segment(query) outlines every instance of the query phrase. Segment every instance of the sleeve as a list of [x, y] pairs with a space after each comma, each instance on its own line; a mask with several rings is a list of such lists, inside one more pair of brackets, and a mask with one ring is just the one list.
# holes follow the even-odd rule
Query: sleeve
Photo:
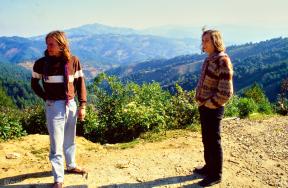
[[39, 60], [35, 62], [33, 67], [32, 74], [31, 82], [31, 86], [33, 90], [36, 94], [38, 96], [44, 100], [46, 100], [46, 95], [44, 89], [42, 87], [39, 82], [42, 78], [43, 76], [43, 72], [42, 70], [44, 69], [40, 68], [44, 65], [40, 62], [42, 61], [39, 61]]
[[74, 59], [75, 65], [74, 83], [74, 85], [76, 89], [77, 94], [79, 103], [81, 107], [85, 107], [86, 106], [87, 98], [87, 94], [85, 82], [84, 75], [79, 59], [75, 57], [75, 61]]
[[219, 80], [217, 88], [217, 92], [211, 98], [206, 101], [205, 105], [206, 107], [214, 109], [224, 105], [230, 99], [233, 94], [233, 67], [229, 57], [224, 57], [219, 60]]

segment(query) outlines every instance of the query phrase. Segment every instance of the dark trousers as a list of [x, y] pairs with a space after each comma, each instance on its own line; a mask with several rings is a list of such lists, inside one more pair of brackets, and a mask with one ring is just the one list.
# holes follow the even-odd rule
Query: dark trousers
[[224, 114], [224, 107], [220, 107], [216, 109], [210, 109], [204, 106], [200, 106], [202, 107], [199, 107], [200, 118], [202, 133], [202, 140], [204, 148], [205, 169], [206, 167], [208, 171], [208, 176], [212, 177], [221, 178], [222, 174], [223, 157], [223, 153], [221, 143], [221, 134], [220, 136], [221, 129], [220, 124]]

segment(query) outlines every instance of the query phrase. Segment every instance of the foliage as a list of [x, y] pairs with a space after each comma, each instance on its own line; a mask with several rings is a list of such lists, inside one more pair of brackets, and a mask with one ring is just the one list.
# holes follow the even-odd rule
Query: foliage
[[[128, 83], [124, 85], [114, 77], [109, 77], [104, 74], [100, 74], [94, 81], [94, 88], [95, 100], [93, 104], [97, 115], [99, 119], [98, 121], [94, 121], [96, 125], [94, 123], [94, 129], [99, 130], [103, 138], [102, 142], [116, 142], [129, 141], [134, 138], [139, 137], [140, 133], [154, 128], [165, 127], [166, 124], [163, 116], [165, 115], [165, 101], [169, 94], [161, 89], [159, 85], [155, 83], [150, 85], [144, 84], [141, 88], [139, 85], [132, 83]], [[106, 89], [101, 88], [101, 84], [106, 84]], [[91, 128], [91, 124], [87, 127]]]
[[245, 90], [243, 96], [247, 98], [253, 99], [255, 103], [260, 103], [264, 101], [265, 101], [266, 97], [262, 89], [259, 84], [255, 83], [251, 86], [251, 87]]
[[23, 129], [21, 125], [20, 118], [17, 116], [19, 112], [16, 111], [18, 110], [14, 110], [9, 108], [4, 109], [2, 108], [0, 112], [0, 140], [5, 140], [17, 138], [22, 136], [26, 135], [26, 133]]
[[44, 108], [42, 104], [38, 104], [36, 105], [31, 107], [23, 110], [23, 114], [21, 120], [22, 125], [24, 129], [29, 134], [48, 134], [48, 132], [46, 126], [46, 121]]
[[240, 98], [236, 95], [233, 95], [226, 105], [225, 108], [224, 116], [227, 117], [238, 117], [239, 115], [239, 110], [238, 106]]
[[271, 103], [270, 105], [270, 101], [269, 103], [268, 99], [267, 99], [261, 103], [258, 104], [258, 111], [259, 113], [268, 114], [272, 114], [273, 112], [273, 108]]
[[19, 115], [20, 113], [16, 108], [12, 100], [0, 86], [0, 140], [5, 140], [17, 138], [26, 134], [26, 133], [23, 129], [21, 124]]
[[40, 100], [34, 93], [30, 85], [31, 74], [32, 73], [27, 70], [17, 65], [14, 65], [7, 63], [0, 62], [0, 73], [1, 71], [0, 80], [0, 87], [2, 87], [6, 94], [11, 97], [14, 104], [18, 107], [22, 109], [33, 105], [38, 103]]
[[173, 96], [168, 92], [163, 90], [158, 83], [144, 84], [140, 86], [132, 82], [122, 83], [115, 77], [110, 77], [104, 74], [100, 74], [94, 81], [93, 96], [91, 96], [93, 106], [88, 108], [88, 114], [83, 126], [85, 131], [84, 135], [89, 138], [95, 141], [99, 141], [103, 143], [107, 142], [112, 143], [129, 141], [140, 136], [141, 133], [152, 130], [155, 131], [178, 128], [184, 128], [196, 122], [198, 113], [196, 105], [193, 99], [194, 93], [190, 91], [190, 93], [182, 91], [182, 88], [178, 87], [179, 92], [177, 96]]
[[86, 116], [84, 122], [77, 122], [77, 128], [78, 128], [77, 132], [79, 132], [79, 129], [81, 130], [80, 132], [83, 132], [83, 136], [84, 136], [88, 139], [93, 142], [99, 142], [103, 143], [105, 142], [104, 137], [105, 130], [105, 126], [102, 125], [104, 124], [100, 124], [98, 115], [98, 111], [95, 109], [93, 105], [88, 105], [86, 109]]
[[244, 97], [252, 99], [257, 105], [257, 110], [259, 113], [270, 114], [272, 113], [272, 107], [262, 88], [261, 88], [259, 84], [256, 83], [249, 88], [245, 90], [243, 95]]
[[0, 106], [8, 108], [14, 108], [16, 107], [11, 98], [7, 96], [6, 92], [5, 92], [1, 86], [0, 84]]
[[238, 103], [239, 117], [241, 118], [245, 118], [249, 116], [249, 115], [257, 110], [257, 106], [253, 99], [247, 98], [243, 97], [245, 98], [240, 98], [239, 102]]
[[199, 116], [198, 107], [195, 100], [194, 101], [195, 91], [193, 90], [189, 92], [185, 91], [177, 84], [176, 85], [177, 94], [173, 96], [171, 100], [171, 104], [172, 106], [168, 108], [169, 114], [169, 127], [172, 128], [185, 128], [199, 122]]

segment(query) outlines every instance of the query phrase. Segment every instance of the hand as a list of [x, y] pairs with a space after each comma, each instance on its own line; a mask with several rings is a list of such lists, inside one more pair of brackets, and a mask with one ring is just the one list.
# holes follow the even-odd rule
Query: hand
[[86, 115], [86, 111], [85, 107], [79, 107], [78, 110], [78, 118], [80, 121], [84, 121]]

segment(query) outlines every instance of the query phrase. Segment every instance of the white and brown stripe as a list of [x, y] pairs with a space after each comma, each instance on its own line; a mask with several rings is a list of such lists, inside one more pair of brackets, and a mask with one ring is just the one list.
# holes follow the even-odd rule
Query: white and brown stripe
[[[66, 98], [64, 73], [65, 71], [65, 62], [60, 58], [47, 57], [43, 57], [35, 62], [33, 68], [31, 84], [33, 89], [37, 95], [44, 99], [59, 100], [67, 99]], [[74, 98], [77, 92], [78, 99], [81, 105], [85, 105], [86, 101], [87, 101], [86, 96], [86, 90], [83, 71], [82, 71], [79, 60], [74, 55], [71, 62], [68, 65], [68, 73], [69, 77], [68, 84], [68, 99]], [[39, 85], [39, 80], [43, 81], [43, 88]]]

